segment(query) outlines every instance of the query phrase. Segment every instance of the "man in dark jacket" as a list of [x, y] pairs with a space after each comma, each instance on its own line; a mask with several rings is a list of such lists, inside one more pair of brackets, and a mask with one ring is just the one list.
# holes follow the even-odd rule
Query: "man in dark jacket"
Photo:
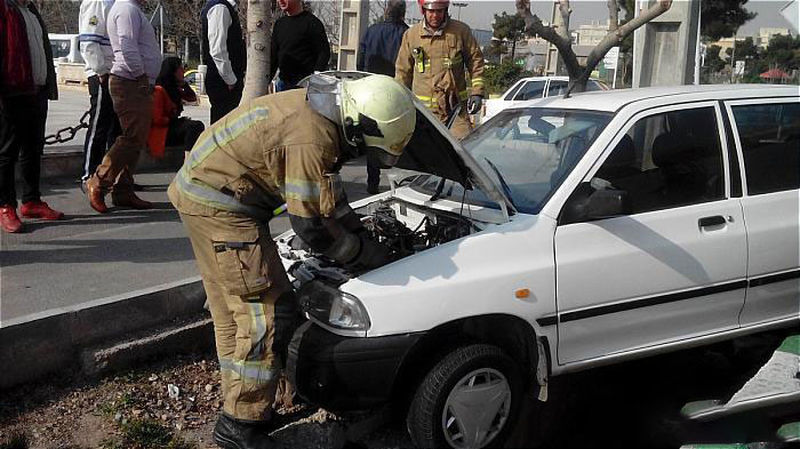
[[246, 66], [246, 48], [235, 0], [208, 0], [201, 12], [203, 49], [203, 58], [208, 67], [205, 82], [205, 86], [211, 105], [211, 125], [217, 121], [229, 112], [238, 106], [242, 96], [244, 78]]
[[384, 22], [371, 25], [367, 30], [360, 43], [357, 64], [357, 70], [395, 77], [395, 63], [403, 35], [408, 28], [404, 20], [406, 9], [405, 0], [389, 0], [386, 9]]
[[22, 172], [23, 185], [21, 213], [24, 217], [57, 220], [63, 218], [63, 213], [52, 209], [42, 200], [39, 186], [41, 156], [43, 151], [45, 126], [49, 101], [58, 99], [52, 52], [45, 25], [33, 3], [28, 0], [0, 0], [0, 75], [0, 227], [6, 232], [18, 232], [23, 226], [16, 212], [15, 165], [19, 158]]
[[[406, 6], [404, 0], [389, 0], [385, 12], [385, 22], [370, 25], [360, 43], [357, 61], [357, 70], [395, 77], [395, 62], [403, 36], [408, 27], [404, 21]], [[367, 191], [371, 194], [379, 193], [380, 169], [374, 160], [367, 158]]]
[[277, 86], [278, 91], [286, 90], [295, 88], [300, 80], [317, 71], [324, 71], [328, 69], [330, 54], [330, 47], [324, 27], [320, 20], [310, 12], [303, 9], [303, 0], [278, 0], [278, 6], [286, 15], [278, 19], [273, 28], [271, 42], [271, 69], [269, 79], [272, 80], [277, 70], [280, 70]]

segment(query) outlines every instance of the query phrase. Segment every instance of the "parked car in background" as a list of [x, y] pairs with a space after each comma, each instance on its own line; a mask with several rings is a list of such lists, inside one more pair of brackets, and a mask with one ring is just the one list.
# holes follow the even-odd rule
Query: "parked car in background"
[[406, 412], [406, 427], [417, 447], [501, 448], [528, 392], [543, 399], [548, 377], [714, 342], [780, 327], [797, 326], [800, 318], [800, 203], [800, 93], [796, 86], [712, 85], [632, 89], [549, 98], [501, 112], [459, 142], [417, 101], [417, 128], [398, 166], [415, 174], [394, 181], [391, 191], [353, 203], [371, 236], [394, 250], [394, 261], [371, 271], [346, 271], [294, 244], [291, 230], [277, 238], [279, 253], [295, 285], [307, 321], [294, 333], [286, 371], [301, 397], [332, 410], [365, 409], [393, 403]]
[[[552, 96], [563, 95], [566, 91], [569, 82], [569, 78], [565, 76], [541, 76], [537, 77], [530, 77], [521, 79], [499, 97], [500, 98], [486, 100], [481, 119], [481, 124], [502, 110], [516, 105], [523, 101], [543, 98]], [[596, 79], [590, 79], [587, 83], [587, 91], [611, 90], [606, 84]]]
[[58, 63], [66, 63], [83, 64], [84, 61], [80, 53], [78, 34], [65, 34], [49, 33], [48, 35], [51, 45], [54, 62], [57, 66]]
[[201, 93], [200, 84], [201, 86], [201, 80], [202, 74], [198, 70], [192, 69], [194, 70], [187, 70], [184, 74], [184, 81], [197, 93]]

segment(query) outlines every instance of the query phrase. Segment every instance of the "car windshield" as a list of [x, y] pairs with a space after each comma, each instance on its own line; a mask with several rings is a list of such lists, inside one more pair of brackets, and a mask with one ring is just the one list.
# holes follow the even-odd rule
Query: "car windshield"
[[610, 121], [612, 113], [544, 108], [527, 108], [503, 111], [464, 139], [461, 143], [472, 156], [494, 179], [512, 201], [518, 212], [536, 214], [571, 171], [595, 139]]

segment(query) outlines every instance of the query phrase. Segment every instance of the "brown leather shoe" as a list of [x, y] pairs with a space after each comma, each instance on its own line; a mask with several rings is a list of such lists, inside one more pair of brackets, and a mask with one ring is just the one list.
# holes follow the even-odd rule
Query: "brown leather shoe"
[[152, 203], [141, 199], [132, 192], [121, 194], [114, 194], [112, 191], [112, 203], [116, 206], [121, 207], [125, 207], [140, 210], [150, 209], [153, 207]]
[[100, 213], [107, 213], [108, 209], [105, 203], [104, 198], [105, 195], [98, 179], [96, 176], [92, 176], [86, 183], [87, 196], [91, 207], [96, 211]]

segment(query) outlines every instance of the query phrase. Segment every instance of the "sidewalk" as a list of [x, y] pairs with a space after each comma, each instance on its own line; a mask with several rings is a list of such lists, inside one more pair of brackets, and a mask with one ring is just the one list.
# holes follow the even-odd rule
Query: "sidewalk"
[[[162, 170], [136, 174], [136, 182], [147, 187], [139, 193], [142, 198], [154, 203], [154, 209], [145, 211], [118, 209], [102, 216], [91, 209], [77, 182], [71, 178], [44, 179], [42, 187], [44, 199], [55, 208], [65, 212], [67, 219], [59, 222], [47, 222], [39, 220], [24, 220], [26, 232], [19, 234], [0, 234], [0, 322], [15, 321], [27, 315], [70, 306], [195, 277], [197, 273], [192, 252], [177, 213], [168, 202], [166, 190], [174, 175], [172, 170]], [[365, 189], [366, 171], [361, 160], [343, 167], [342, 173], [351, 202], [367, 196]], [[271, 221], [270, 226], [274, 236], [289, 228], [288, 217], [284, 216]]]

